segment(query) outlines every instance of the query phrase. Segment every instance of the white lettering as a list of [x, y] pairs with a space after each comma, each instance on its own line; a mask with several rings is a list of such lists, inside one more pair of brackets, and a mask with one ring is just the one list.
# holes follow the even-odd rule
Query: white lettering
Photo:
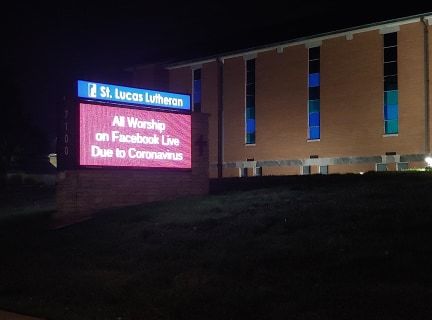
[[97, 146], [93, 145], [91, 147], [91, 157], [94, 157], [109, 158], [113, 157], [113, 150], [109, 149], [103, 149]]
[[105, 98], [110, 97], [110, 89], [109, 87], [101, 86], [100, 89], [100, 94], [101, 98]]
[[112, 126], [124, 127], [125, 125], [125, 117], [123, 116], [114, 116], [112, 123]]
[[134, 92], [118, 90], [120, 89], [116, 88], [115, 87], [114, 94], [115, 99], [120, 100], [124, 100], [136, 102], [143, 102], [144, 100], [143, 94]]
[[129, 148], [128, 151], [128, 157], [132, 159], [137, 159], [158, 160], [170, 160], [179, 161], [183, 160], [183, 154], [181, 153], [165, 152], [160, 152], [148, 151], [138, 150], [135, 148]]
[[179, 146], [180, 144], [180, 140], [178, 138], [174, 138], [166, 137], [163, 135], [162, 136], [162, 145], [169, 146]]
[[183, 106], [183, 100], [179, 98], [168, 97], [164, 97], [157, 93], [153, 95], [149, 95], [146, 91], [144, 99], [145, 98], [146, 103], [163, 105], [170, 106]]
[[166, 128], [166, 124], [162, 122], [156, 121], [152, 118], [151, 121], [144, 121], [137, 119], [139, 118], [131, 117], [127, 117], [128, 126], [132, 128], [136, 128], [152, 130], [156, 130], [160, 132], [161, 134]]
[[95, 140], [98, 141], [109, 141], [109, 135], [107, 133], [101, 132], [100, 133], [96, 133], [95, 136]]
[[183, 107], [183, 99], [179, 98], [171, 97], [164, 96], [159, 93], [149, 94], [148, 92], [142, 93], [134, 92], [130, 91], [122, 90], [118, 88], [114, 88], [114, 98], [112, 95], [109, 87], [105, 86], [100, 86], [100, 97], [125, 101], [135, 102], [139, 103], [141, 102], [165, 106], [170, 106]]
[[143, 136], [138, 133], [132, 135], [122, 134], [121, 135], [119, 131], [112, 131], [111, 133], [112, 141], [115, 142], [127, 143], [140, 144], [148, 144], [153, 145], [160, 144], [159, 139], [159, 137], [155, 134], [152, 136]]
[[115, 153], [117, 158], [125, 158], [126, 156], [126, 151], [118, 148], [116, 148]]

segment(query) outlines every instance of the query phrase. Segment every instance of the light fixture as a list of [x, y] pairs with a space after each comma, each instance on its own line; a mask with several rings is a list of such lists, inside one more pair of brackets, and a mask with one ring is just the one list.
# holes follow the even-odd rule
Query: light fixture
[[429, 167], [432, 167], [432, 157], [430, 156], [429, 156], [425, 158], [425, 161]]

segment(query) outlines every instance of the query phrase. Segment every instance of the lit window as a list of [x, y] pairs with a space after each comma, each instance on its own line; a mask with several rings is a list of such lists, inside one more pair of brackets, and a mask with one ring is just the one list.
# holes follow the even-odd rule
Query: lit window
[[262, 167], [256, 167], [255, 170], [255, 176], [262, 176]]
[[309, 48], [309, 55], [308, 62], [309, 60], [308, 83], [308, 140], [316, 140], [320, 139], [320, 47]]
[[248, 177], [248, 168], [239, 168], [239, 171], [240, 177]]
[[377, 163], [376, 166], [376, 171], [379, 172], [383, 172], [387, 171], [387, 164], [379, 163]]
[[247, 144], [255, 144], [256, 137], [255, 136], [256, 132], [255, 113], [255, 59], [251, 59], [246, 61], [246, 84], [245, 121], [245, 128], [246, 128], [245, 132], [246, 136], [245, 139]]
[[397, 63], [397, 32], [384, 34], [384, 110], [384, 130], [385, 134], [396, 134], [399, 132], [398, 109], [398, 98]]
[[319, 166], [319, 173], [325, 175], [329, 174], [328, 173], [328, 166], [326, 165], [322, 166]]
[[409, 169], [409, 167], [408, 162], [400, 162], [398, 163], [397, 164], [397, 171], [404, 171]]
[[194, 69], [193, 72], [193, 111], [197, 112], [201, 112], [201, 69]]

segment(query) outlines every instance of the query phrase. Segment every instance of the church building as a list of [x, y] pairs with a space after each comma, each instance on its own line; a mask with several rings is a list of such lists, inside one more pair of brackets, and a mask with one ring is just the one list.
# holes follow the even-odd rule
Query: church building
[[223, 177], [304, 174], [359, 173], [369, 171], [391, 171], [426, 166], [425, 158], [431, 155], [432, 142], [431, 90], [432, 14], [425, 14], [295, 39], [194, 60], [161, 65], [138, 66], [133, 69], [134, 86], [191, 94], [193, 111], [209, 114], [209, 141], [210, 177]]

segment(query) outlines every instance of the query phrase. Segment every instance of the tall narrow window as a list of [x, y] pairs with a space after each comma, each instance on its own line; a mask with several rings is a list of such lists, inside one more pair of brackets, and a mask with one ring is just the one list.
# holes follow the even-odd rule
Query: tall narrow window
[[397, 67], [397, 32], [384, 34], [384, 130], [385, 134], [396, 134], [399, 132], [398, 119], [398, 90]]
[[193, 72], [193, 111], [197, 112], [201, 112], [201, 69], [194, 69]]
[[245, 123], [246, 131], [246, 144], [255, 144], [256, 139], [255, 134], [256, 134], [255, 111], [255, 59], [251, 59], [246, 61], [246, 108]]
[[308, 83], [308, 140], [316, 140], [320, 139], [320, 47], [309, 48], [309, 60]]

